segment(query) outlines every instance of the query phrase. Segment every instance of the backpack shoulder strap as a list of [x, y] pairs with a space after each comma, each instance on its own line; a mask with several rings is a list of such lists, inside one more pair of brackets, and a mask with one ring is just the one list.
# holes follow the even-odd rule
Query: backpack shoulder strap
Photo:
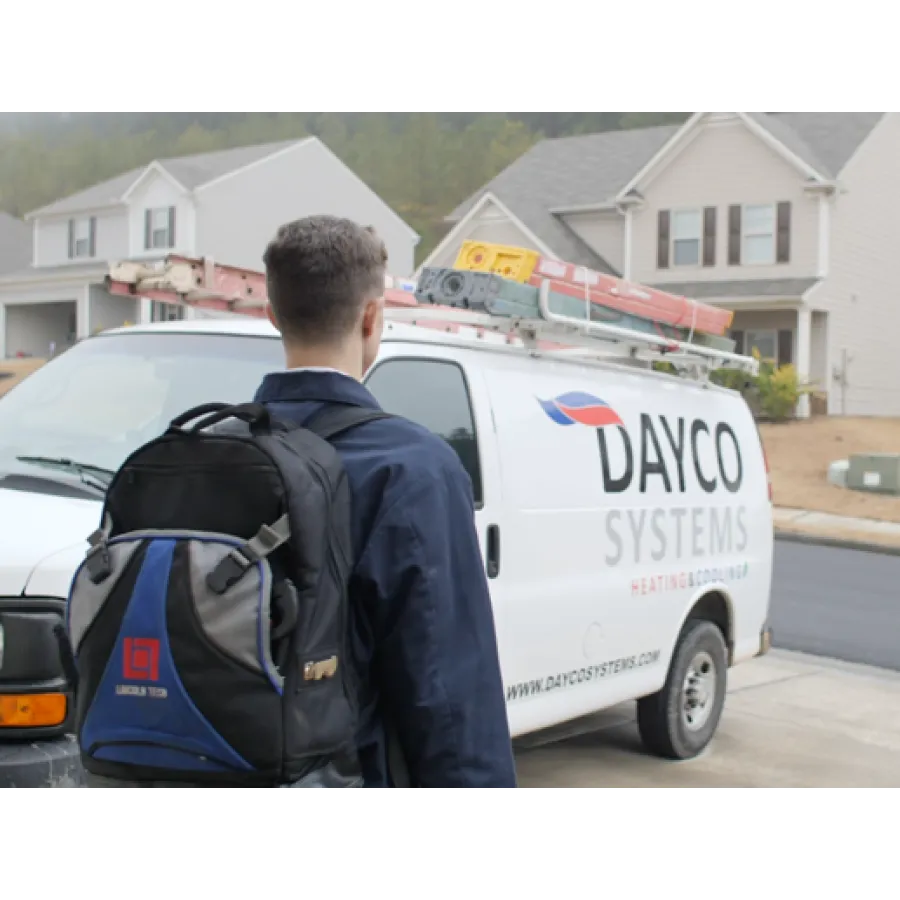
[[327, 404], [313, 415], [303, 426], [325, 440], [330, 441], [339, 435], [353, 428], [369, 422], [383, 419], [394, 418], [390, 414], [382, 411], [341, 403], [339, 404]]
[[[339, 404], [327, 404], [313, 415], [304, 426], [328, 442], [338, 435], [360, 425], [377, 420], [393, 418], [391, 414], [381, 411], [341, 403]], [[408, 769], [397, 731], [390, 719], [384, 722], [387, 741], [388, 767], [393, 782], [396, 787], [411, 787]]]

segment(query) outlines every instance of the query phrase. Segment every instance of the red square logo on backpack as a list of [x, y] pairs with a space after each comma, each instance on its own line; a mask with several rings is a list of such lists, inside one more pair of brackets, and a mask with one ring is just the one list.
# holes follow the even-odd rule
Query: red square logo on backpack
[[123, 665], [123, 677], [128, 680], [149, 681], [158, 681], [159, 675], [158, 669], [159, 657], [159, 640], [148, 638], [125, 638], [124, 642]]

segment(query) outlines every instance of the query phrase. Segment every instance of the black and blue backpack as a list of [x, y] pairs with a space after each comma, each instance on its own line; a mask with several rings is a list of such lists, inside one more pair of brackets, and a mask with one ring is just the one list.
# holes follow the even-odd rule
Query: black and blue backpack
[[358, 679], [348, 658], [348, 584], [352, 567], [350, 488], [341, 461], [330, 441], [339, 434], [387, 414], [344, 405], [328, 405], [302, 427], [277, 420], [263, 404], [204, 404], [177, 417], [163, 434], [133, 452], [114, 475], [105, 498], [101, 527], [89, 539], [90, 548], [74, 577], [68, 599], [66, 630], [69, 668], [75, 684], [75, 719], [82, 763], [89, 774], [130, 783], [265, 786], [353, 787], [362, 784], [355, 749]]

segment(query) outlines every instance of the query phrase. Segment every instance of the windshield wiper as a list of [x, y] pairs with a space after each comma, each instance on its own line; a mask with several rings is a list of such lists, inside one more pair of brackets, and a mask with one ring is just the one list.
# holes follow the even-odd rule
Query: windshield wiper
[[58, 457], [30, 456], [17, 456], [16, 460], [21, 462], [44, 466], [61, 470], [67, 471], [79, 477], [83, 483], [94, 487], [104, 492], [109, 485], [115, 473], [109, 469], [87, 463], [78, 462], [68, 458]]

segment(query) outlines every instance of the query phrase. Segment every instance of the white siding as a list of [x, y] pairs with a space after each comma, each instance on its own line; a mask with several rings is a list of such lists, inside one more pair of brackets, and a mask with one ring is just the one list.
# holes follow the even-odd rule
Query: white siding
[[281, 224], [312, 214], [329, 214], [348, 217], [364, 225], [372, 225], [384, 241], [389, 255], [388, 270], [399, 277], [411, 275], [414, 267], [415, 236], [387, 205], [321, 143], [311, 140], [197, 191], [197, 245], [200, 252], [232, 265], [260, 269], [265, 248]]
[[[40, 218], [35, 220], [33, 225], [35, 260], [38, 267], [63, 265], [70, 262], [79, 265], [91, 262], [88, 258], [68, 259], [68, 225], [70, 216], [61, 218]], [[70, 218], [87, 218], [93, 215], [96, 219], [95, 259], [102, 260], [124, 259], [129, 255], [128, 232], [128, 213], [124, 208], [119, 210], [110, 210], [90, 212], [74, 215]]]
[[624, 255], [625, 221], [624, 216], [617, 212], [604, 212], [602, 213], [587, 213], [571, 214], [564, 217], [565, 223], [571, 227], [583, 241], [619, 272], [624, 272]]
[[[818, 214], [817, 200], [804, 192], [804, 176], [737, 120], [718, 123], [701, 124], [692, 139], [644, 184], [638, 185], [646, 200], [645, 207], [635, 210], [633, 222], [633, 279], [646, 283], [660, 282], [813, 277], [817, 274]], [[785, 264], [731, 266], [727, 264], [728, 234], [728, 206], [735, 204], [772, 204], [788, 200], [792, 204], [790, 262]], [[717, 208], [716, 266], [671, 266], [665, 269], [657, 268], [658, 210], [695, 209], [709, 206]]]
[[474, 240], [535, 250], [539, 250], [513, 221], [509, 220], [503, 212], [489, 200], [458, 234], [442, 248], [428, 264], [432, 267], [451, 268], [464, 241]]
[[900, 223], [897, 218], [900, 189], [900, 113], [887, 113], [840, 175], [841, 189], [831, 213], [830, 262], [828, 278], [814, 291], [814, 305], [829, 310], [830, 365], [840, 367], [843, 348], [849, 355], [845, 404], [842, 408], [841, 385], [833, 381], [829, 386], [829, 411], [836, 414], [843, 410], [849, 415], [900, 416], [900, 354], [897, 350], [897, 337], [900, 326], [900, 281], [897, 276], [897, 249], [900, 244]]
[[103, 286], [93, 285], [89, 287], [90, 297], [89, 327], [92, 334], [105, 330], [121, 326], [127, 323], [136, 324], [139, 318], [138, 301], [133, 298], [110, 295]]
[[[167, 253], [181, 253], [187, 255], [193, 255], [195, 251], [195, 220], [194, 205], [192, 199], [173, 184], [172, 181], [154, 171], [145, 178], [128, 198], [129, 208], [129, 235], [132, 257], [165, 255]], [[147, 209], [171, 207], [175, 206], [175, 247], [170, 249], [145, 249], [145, 213]]]

